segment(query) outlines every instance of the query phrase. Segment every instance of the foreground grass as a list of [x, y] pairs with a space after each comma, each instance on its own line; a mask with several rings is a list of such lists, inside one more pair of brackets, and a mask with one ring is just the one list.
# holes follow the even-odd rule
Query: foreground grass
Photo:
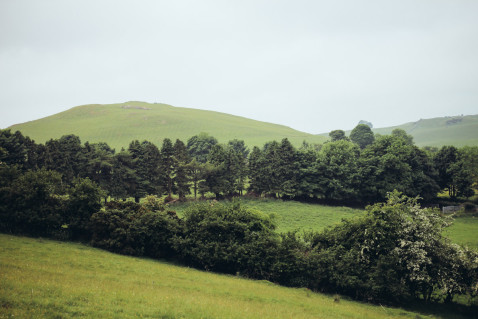
[[397, 308], [389, 308], [350, 301], [343, 299], [336, 303], [332, 296], [313, 293], [306, 290], [281, 287], [265, 281], [255, 281], [200, 271], [163, 262], [117, 255], [82, 245], [12, 236], [0, 234], [0, 318], [71, 318], [75, 317], [98, 318], [251, 318], [443, 318], [444, 316], [423, 315]]

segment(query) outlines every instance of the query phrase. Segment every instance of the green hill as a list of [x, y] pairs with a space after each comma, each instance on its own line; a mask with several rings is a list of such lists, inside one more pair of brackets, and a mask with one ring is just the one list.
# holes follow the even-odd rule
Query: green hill
[[189, 138], [202, 132], [208, 133], [223, 143], [236, 138], [243, 140], [249, 147], [260, 146], [271, 140], [280, 140], [286, 137], [295, 145], [299, 145], [305, 140], [311, 143], [321, 143], [327, 139], [323, 137], [298, 131], [285, 126], [268, 123], [222, 113], [188, 108], [176, 107], [164, 104], [137, 102], [128, 102], [118, 104], [78, 106], [57, 114], [37, 120], [11, 126], [14, 131], [18, 130], [38, 143], [43, 143], [52, 138], [58, 138], [66, 134], [74, 134], [79, 136], [82, 142], [106, 142], [111, 146], [117, 149], [128, 146], [132, 140], [148, 140], [159, 146], [165, 137], [174, 140], [178, 138], [186, 142]]
[[266, 281], [255, 281], [233, 276], [220, 275], [152, 260], [122, 256], [78, 244], [11, 236], [0, 234], [0, 318], [220, 318], [447, 318], [464, 318], [456, 313], [452, 314], [435, 307], [422, 308], [425, 313], [410, 312], [406, 310], [350, 301], [345, 298], [339, 300], [329, 295], [313, 293], [308, 290], [281, 287]]
[[373, 129], [374, 133], [383, 134], [390, 134], [394, 128], [401, 128], [414, 137], [415, 143], [419, 146], [434, 146], [439, 147], [445, 145], [453, 145], [458, 147], [467, 145], [472, 146], [478, 145], [478, 115], [470, 115], [466, 116], [441, 117], [428, 119], [420, 119], [419, 121], [407, 123], [402, 125], [391, 127]]
[[[444, 145], [453, 145], [458, 147], [465, 146], [478, 146], [478, 115], [469, 115], [467, 116], [439, 117], [428, 119], [421, 119], [415, 122], [411, 122], [396, 126], [381, 128], [376, 128], [372, 129], [375, 134], [385, 135], [390, 134], [394, 129], [399, 128], [405, 130], [408, 134], [412, 135], [417, 146], [431, 146], [440, 147]], [[346, 131], [348, 136], [351, 131]], [[328, 137], [328, 133], [322, 135]]]

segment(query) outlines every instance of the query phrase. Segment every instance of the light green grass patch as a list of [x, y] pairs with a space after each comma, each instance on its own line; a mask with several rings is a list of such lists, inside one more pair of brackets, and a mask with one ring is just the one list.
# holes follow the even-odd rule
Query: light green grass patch
[[478, 217], [472, 216], [467, 217], [459, 217], [455, 218], [454, 223], [450, 227], [445, 230], [445, 236], [451, 239], [455, 243], [467, 246], [473, 249], [478, 249]]
[[78, 244], [67, 243], [11, 236], [0, 234], [0, 318], [206, 318], [433, 318], [400, 309], [364, 304], [343, 299], [337, 304], [332, 296], [313, 293], [307, 290], [281, 287], [264, 281], [256, 281], [204, 272], [163, 262], [117, 255]]

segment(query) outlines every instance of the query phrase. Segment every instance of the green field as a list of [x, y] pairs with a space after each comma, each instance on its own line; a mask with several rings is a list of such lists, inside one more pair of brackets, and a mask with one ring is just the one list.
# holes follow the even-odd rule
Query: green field
[[[303, 203], [294, 201], [286, 201], [271, 199], [246, 199], [244, 198], [240, 200], [243, 205], [257, 209], [267, 214], [274, 214], [278, 232], [284, 232], [296, 230], [303, 231], [301, 230], [310, 231], [308, 230], [320, 231], [326, 227], [339, 223], [343, 219], [353, 218], [363, 214], [364, 210], [345, 207], [327, 206], [323, 205]], [[452, 226], [445, 230], [445, 235], [455, 243], [468, 246], [469, 248], [478, 249], [478, 217], [457, 217]], [[187, 202], [170, 205], [171, 209], [176, 211], [180, 217], [187, 207], [194, 204], [193, 202]]]
[[[272, 199], [250, 199], [242, 198], [240, 200], [242, 205], [257, 209], [266, 214], [273, 214], [277, 225], [277, 231], [284, 232], [298, 230], [314, 230], [319, 231], [327, 227], [338, 223], [344, 218], [350, 218], [363, 214], [363, 210], [346, 207], [338, 207], [304, 203], [293, 201], [287, 201]], [[188, 202], [171, 205], [170, 208], [175, 211], [181, 216], [183, 211], [190, 205], [195, 204], [192, 202]]]
[[11, 236], [0, 234], [0, 318], [217, 318], [463, 318], [458, 315], [450, 315], [439, 309], [430, 308], [424, 311], [427, 315], [396, 308], [390, 308], [350, 301], [343, 298], [338, 302], [334, 302], [334, 296], [313, 293], [307, 290], [281, 287], [265, 281], [253, 281], [232, 276], [220, 275], [152, 260], [117, 255], [78, 244]]
[[138, 102], [125, 102], [127, 103], [100, 105], [87, 105], [75, 107], [63, 112], [37, 120], [11, 126], [12, 131], [20, 130], [23, 134], [32, 138], [38, 143], [43, 143], [52, 138], [58, 138], [66, 134], [74, 134], [79, 136], [82, 142], [106, 142], [112, 147], [118, 150], [122, 147], [127, 148], [132, 140], [148, 140], [159, 146], [164, 138], [169, 138], [173, 141], [178, 138], [185, 142], [191, 137], [200, 133], [205, 132], [217, 138], [219, 142], [226, 143], [230, 140], [235, 139], [244, 140], [249, 147], [256, 146], [262, 146], [267, 142], [274, 140], [280, 140], [286, 137], [298, 147], [305, 140], [311, 143], [320, 143], [326, 141], [325, 137], [310, 134], [298, 131], [285, 126], [268, 123], [217, 112], [171, 106], [166, 104]]
[[470, 248], [477, 249], [478, 251], [478, 217], [469, 216], [471, 217], [460, 217], [456, 218], [452, 226], [451, 226], [445, 231], [445, 235], [450, 238], [453, 242], [467, 246]]

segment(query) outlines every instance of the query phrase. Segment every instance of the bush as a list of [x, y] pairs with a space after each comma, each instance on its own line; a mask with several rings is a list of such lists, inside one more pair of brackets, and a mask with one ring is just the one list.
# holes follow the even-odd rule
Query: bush
[[104, 209], [92, 215], [91, 219], [92, 241], [92, 245], [118, 253], [129, 255], [142, 256], [147, 256], [155, 258], [166, 257], [170, 257], [176, 254], [173, 245], [173, 239], [181, 233], [181, 222], [174, 212], [166, 211], [164, 206], [153, 196], [147, 197], [144, 205], [137, 204], [132, 202], [109, 202]]
[[65, 218], [65, 198], [61, 196], [62, 192], [61, 175], [56, 172], [44, 170], [33, 171], [29, 171], [21, 175], [16, 175], [8, 168], [11, 178], [11, 184], [0, 187], [0, 196], [1, 200], [0, 213], [0, 231], [34, 236], [61, 237], [62, 228]]
[[184, 261], [189, 264], [208, 270], [232, 274], [239, 273], [244, 276], [255, 278], [267, 279], [271, 277], [272, 265], [276, 262], [279, 236], [274, 232], [275, 226], [271, 218], [257, 211], [241, 207], [239, 203], [227, 205], [216, 203], [204, 203], [193, 206], [185, 212], [184, 223], [184, 234], [176, 239], [176, 247]]

